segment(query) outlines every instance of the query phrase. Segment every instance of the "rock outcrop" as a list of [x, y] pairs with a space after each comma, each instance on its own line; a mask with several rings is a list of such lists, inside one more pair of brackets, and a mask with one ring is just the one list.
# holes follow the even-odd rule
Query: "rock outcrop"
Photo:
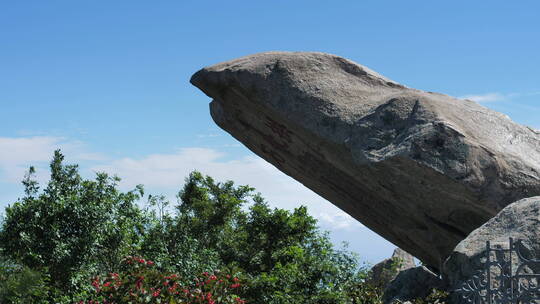
[[371, 269], [367, 281], [370, 285], [375, 286], [383, 290], [387, 287], [390, 282], [395, 279], [398, 274], [402, 271], [412, 268], [416, 267], [415, 261], [413, 256], [399, 248], [396, 248], [394, 251], [390, 259], [386, 259], [374, 265]]
[[442, 289], [446, 286], [439, 277], [424, 266], [420, 266], [400, 272], [394, 280], [390, 282], [389, 286], [386, 289], [383, 296], [383, 303], [387, 304], [400, 303], [417, 299], [423, 299], [431, 293], [433, 289]]
[[[496, 216], [480, 227], [475, 230], [466, 238], [457, 245], [453, 252], [444, 264], [443, 272], [451, 290], [457, 290], [465, 282], [480, 271], [485, 268], [484, 264], [486, 260], [486, 241], [490, 241], [490, 246], [508, 249], [509, 245], [509, 238], [522, 241], [516, 243], [521, 254], [527, 259], [540, 259], [540, 197], [534, 197], [521, 200], [510, 205], [505, 208]], [[529, 269], [535, 273], [540, 273], [540, 265], [533, 263], [534, 269]], [[517, 269], [517, 259], [513, 259], [514, 264], [512, 269]], [[492, 277], [494, 281], [498, 274], [493, 273]], [[498, 271], [494, 267], [492, 271]]]
[[193, 75], [191, 82], [214, 100], [210, 104], [211, 114], [215, 122], [254, 152], [339, 207], [371, 229], [434, 268], [438, 268], [459, 242], [509, 204], [522, 198], [540, 195], [540, 133], [511, 121], [508, 117], [471, 101], [405, 87], [347, 59], [322, 53], [271, 52], [253, 55], [205, 68]]

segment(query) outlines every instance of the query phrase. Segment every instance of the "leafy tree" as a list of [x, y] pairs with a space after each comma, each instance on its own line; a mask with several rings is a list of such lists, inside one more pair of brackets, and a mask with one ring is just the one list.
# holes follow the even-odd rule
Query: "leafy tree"
[[16, 264], [0, 255], [0, 303], [10, 304], [13, 303], [48, 303], [44, 300], [48, 297], [50, 291], [48, 287], [49, 279], [47, 276], [37, 271], [21, 265]]
[[[212, 258], [197, 262], [200, 270], [206, 266], [233, 269], [240, 271], [248, 282], [244, 295], [248, 302], [259, 303], [346, 303], [347, 293], [346, 286], [360, 281], [358, 258], [346, 250], [335, 250], [326, 233], [321, 233], [318, 229], [316, 220], [308, 214], [306, 207], [300, 207], [291, 212], [283, 209], [271, 209], [261, 196], [248, 186], [235, 186], [232, 181], [220, 183], [198, 172], [191, 172], [178, 196], [179, 200], [176, 216], [164, 216], [163, 227], [158, 228], [159, 238], [155, 235], [147, 239], [142, 247], [148, 250], [144, 254], [152, 256], [151, 248], [166, 251], [166, 256], [174, 256], [174, 261], [185, 261], [188, 255], [201, 254]], [[158, 239], [162, 244], [152, 246]], [[192, 250], [178, 250], [188, 247]]]
[[81, 292], [81, 281], [86, 282], [90, 274], [106, 271], [112, 271], [123, 257], [136, 251], [144, 232], [145, 218], [135, 202], [143, 195], [142, 187], [126, 193], [119, 192], [116, 187], [119, 179], [103, 173], [98, 173], [95, 180], [85, 180], [79, 175], [77, 165], [63, 165], [64, 156], [56, 150], [50, 166], [51, 174], [47, 187], [40, 193], [38, 184], [32, 178], [35, 170], [31, 167], [23, 182], [25, 189], [25, 196], [6, 208], [4, 221], [0, 235], [0, 247], [10, 259], [32, 269], [44, 273], [57, 290], [67, 293]]

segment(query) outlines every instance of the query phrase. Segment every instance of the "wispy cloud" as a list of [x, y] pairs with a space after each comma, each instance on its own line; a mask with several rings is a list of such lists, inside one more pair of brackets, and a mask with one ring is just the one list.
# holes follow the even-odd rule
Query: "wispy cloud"
[[[36, 136], [32, 137], [0, 137], [0, 180], [7, 182], [19, 182], [24, 175], [24, 172], [31, 166], [35, 166], [44, 169], [52, 157], [54, 150], [61, 149], [67, 155], [68, 159], [79, 162], [84, 161], [101, 161], [106, 159], [102, 154], [88, 152], [84, 143], [79, 141], [69, 140], [63, 137], [43, 136]], [[38, 179], [43, 181], [46, 177], [46, 170], [38, 170]]]
[[33, 137], [0, 137], [0, 186], [12, 188], [19, 184], [29, 166], [36, 166], [38, 175], [37, 180], [44, 184], [48, 178], [48, 165], [55, 149], [61, 149], [66, 156], [67, 162], [81, 164], [83, 175], [92, 176], [92, 172], [106, 172], [123, 178], [120, 185], [125, 190], [133, 188], [136, 184], [143, 184], [149, 192], [163, 194], [170, 198], [174, 197], [191, 171], [196, 170], [209, 175], [220, 181], [232, 180], [239, 184], [249, 185], [257, 189], [275, 207], [290, 209], [307, 204], [311, 214], [318, 218], [322, 226], [334, 230], [348, 230], [362, 226], [350, 216], [295, 180], [283, 173], [267, 162], [253, 154], [234, 158], [227, 154], [216, 149], [195, 147], [181, 149], [165, 154], [152, 154], [137, 158], [128, 157], [117, 159], [108, 158], [100, 154], [90, 151], [84, 143], [62, 137], [42, 136]]
[[486, 103], [495, 102], [508, 101], [513, 99], [531, 97], [540, 95], [540, 90], [535, 92], [517, 93], [510, 93], [506, 94], [495, 92], [488, 93], [482, 94], [472, 94], [458, 97], [462, 99], [467, 99], [475, 101], [479, 103]]
[[321, 222], [338, 230], [351, 230], [357, 228], [364, 227], [362, 224], [343, 211], [339, 211], [331, 213], [323, 212], [316, 215], [316, 216]]
[[458, 98], [472, 100], [481, 103], [485, 103], [502, 101], [507, 100], [510, 96], [498, 93], [486, 93], [488, 94], [472, 95], [465, 95]]
[[139, 158], [126, 158], [115, 160], [105, 164], [92, 167], [93, 171], [102, 171], [117, 175], [122, 178], [121, 186], [127, 189], [132, 188], [138, 184], [143, 184], [148, 188], [161, 190], [168, 193], [169, 198], [178, 191], [185, 178], [191, 171], [196, 170], [222, 181], [232, 180], [239, 184], [247, 184], [255, 188], [276, 207], [292, 209], [303, 204], [308, 206], [310, 213], [319, 219], [323, 225], [337, 229], [349, 229], [361, 226], [357, 221], [301, 184], [257, 156], [248, 156], [230, 160], [224, 160], [228, 155], [213, 149], [205, 148], [184, 148], [170, 154], [154, 154]]
[[212, 138], [222, 136], [219, 134], [209, 133], [211, 134], [196, 134], [197, 138]]

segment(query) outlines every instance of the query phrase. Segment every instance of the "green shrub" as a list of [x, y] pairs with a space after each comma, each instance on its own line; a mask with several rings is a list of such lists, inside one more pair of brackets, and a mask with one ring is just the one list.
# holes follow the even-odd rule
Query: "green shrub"
[[349, 289], [348, 296], [349, 302], [346, 303], [355, 304], [382, 304], [383, 290], [379, 287], [366, 282], [363, 282], [350, 286]]
[[412, 304], [444, 304], [448, 302], [449, 293], [437, 289], [433, 289], [430, 295], [429, 295], [424, 299], [416, 299], [412, 301]]
[[6, 261], [2, 261], [0, 265], [0, 303], [4, 304], [27, 303], [49, 303], [45, 300], [48, 298], [50, 291], [48, 285], [49, 279], [46, 275], [27, 267], [10, 263]]

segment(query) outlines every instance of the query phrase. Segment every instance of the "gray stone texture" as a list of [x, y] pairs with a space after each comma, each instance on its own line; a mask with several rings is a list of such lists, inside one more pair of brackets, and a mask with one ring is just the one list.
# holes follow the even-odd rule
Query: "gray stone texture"
[[429, 295], [433, 289], [443, 289], [445, 285], [441, 279], [427, 268], [423, 266], [420, 266], [400, 272], [394, 280], [390, 282], [389, 286], [386, 289], [383, 296], [383, 303], [387, 304], [396, 303], [400, 303], [417, 299], [423, 299]]
[[329, 54], [297, 52], [271, 52], [252, 55], [205, 68], [193, 75], [191, 82], [214, 100], [210, 104], [211, 114], [215, 122], [255, 153], [331, 202], [397, 246], [409, 252], [433, 268], [438, 268], [459, 242], [510, 203], [525, 197], [540, 195], [540, 132], [513, 122], [506, 116], [488, 109], [470, 100], [462, 100], [441, 94], [422, 91], [405, 87], [349, 60]]
[[[484, 264], [485, 260], [486, 241], [490, 241], [490, 247], [498, 247], [506, 249], [509, 247], [509, 238], [516, 240], [521, 240], [518, 247], [521, 254], [528, 259], [540, 259], [540, 197], [533, 197], [518, 201], [506, 207], [496, 216], [480, 227], [475, 230], [466, 238], [457, 245], [453, 252], [444, 264], [443, 271], [445, 279], [453, 291], [457, 289], [475, 274], [485, 268]], [[513, 258], [513, 270], [517, 269], [518, 260]], [[528, 269], [536, 273], [540, 273], [540, 265], [536, 265], [537, 269]], [[496, 277], [495, 268], [493, 268], [492, 277]]]
[[367, 282], [371, 285], [379, 288], [384, 290], [393, 279], [395, 279], [399, 272], [412, 268], [416, 267], [414, 257], [406, 252], [399, 248], [396, 248], [393, 253], [392, 257], [384, 260], [376, 264], [371, 268]]

